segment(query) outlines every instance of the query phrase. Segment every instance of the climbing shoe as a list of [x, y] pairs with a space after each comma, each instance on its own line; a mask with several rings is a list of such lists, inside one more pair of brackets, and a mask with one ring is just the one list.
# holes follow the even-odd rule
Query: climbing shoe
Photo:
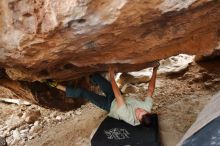
[[45, 81], [48, 86], [53, 87], [57, 87], [58, 83], [59, 82], [49, 79]]

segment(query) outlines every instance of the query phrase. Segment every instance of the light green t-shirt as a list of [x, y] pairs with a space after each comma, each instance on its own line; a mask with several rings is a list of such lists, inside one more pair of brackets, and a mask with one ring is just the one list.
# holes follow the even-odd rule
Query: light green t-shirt
[[130, 97], [126, 97], [125, 99], [124, 97], [125, 103], [125, 104], [118, 108], [117, 105], [116, 100], [114, 99], [111, 105], [111, 107], [110, 111], [108, 115], [116, 119], [125, 121], [125, 122], [130, 124], [134, 126], [139, 125], [140, 123], [140, 121], [136, 119], [135, 110], [137, 108], [141, 108], [149, 112], [151, 112], [152, 105], [153, 101], [151, 97], [147, 97], [143, 102], [142, 100]]

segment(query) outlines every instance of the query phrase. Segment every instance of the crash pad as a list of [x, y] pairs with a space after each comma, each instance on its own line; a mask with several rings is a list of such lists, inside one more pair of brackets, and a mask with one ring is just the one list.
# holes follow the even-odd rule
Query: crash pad
[[141, 125], [137, 126], [133, 126], [128, 124], [123, 121], [115, 119], [110, 117], [106, 117], [98, 128], [91, 141], [91, 146], [160, 146], [159, 128], [158, 125], [158, 118], [156, 114], [152, 114], [151, 117], [152, 122], [149, 126]]

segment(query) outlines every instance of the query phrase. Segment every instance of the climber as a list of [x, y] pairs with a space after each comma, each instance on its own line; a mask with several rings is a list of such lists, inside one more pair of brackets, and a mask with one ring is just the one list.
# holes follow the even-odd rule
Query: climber
[[99, 85], [101, 89], [105, 94], [107, 96], [102, 96], [87, 90], [83, 88], [76, 88], [69, 86], [66, 87], [62, 85], [58, 84], [54, 82], [47, 82], [50, 86], [55, 87], [65, 92], [67, 97], [78, 98], [83, 98], [91, 102], [102, 109], [107, 111], [108, 113], [109, 111], [109, 116], [114, 118], [117, 119], [122, 120], [134, 126], [138, 125], [142, 123], [144, 124], [148, 124], [150, 123], [150, 119], [148, 117], [151, 112], [152, 104], [153, 101], [151, 97], [152, 97], [154, 91], [156, 78], [156, 75], [159, 64], [158, 62], [152, 62], [154, 63], [149, 63], [145, 66], [148, 67], [153, 67], [153, 72], [149, 85], [146, 97], [144, 101], [136, 99], [131, 97], [127, 97], [123, 98], [115, 80], [115, 68], [111, 67], [109, 69], [109, 75], [111, 82], [112, 83], [109, 82], [103, 77], [97, 73], [94, 74], [90, 76], [90, 79], [91, 83]]

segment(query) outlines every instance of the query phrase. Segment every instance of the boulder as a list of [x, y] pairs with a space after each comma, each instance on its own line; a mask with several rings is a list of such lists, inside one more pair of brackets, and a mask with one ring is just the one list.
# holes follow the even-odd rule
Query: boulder
[[1, 0], [0, 5], [0, 66], [6, 69], [7, 74], [14, 80], [26, 80], [31, 81], [42, 80], [50, 78], [60, 80], [68, 80], [76, 78], [98, 71], [107, 71], [109, 65], [117, 65], [120, 71], [131, 71], [144, 68], [144, 63], [164, 58], [181, 53], [204, 55], [211, 54], [214, 49], [218, 47], [220, 32], [220, 2], [215, 0], [190, 0], [186, 1], [182, 0], [132, 0], [79, 0], [81, 1], [71, 0], [60, 1], [44, 0]]
[[134, 71], [146, 68], [146, 63], [157, 60], [164, 59], [168, 57], [182, 53], [193, 54], [200, 56], [206, 56], [212, 54], [219, 48], [220, 26], [220, 1], [216, 0], [128, 0], [66, 0], [60, 1], [46, 0], [0, 0], [0, 93], [1, 97], [20, 98], [48, 107], [67, 109], [69, 107], [73, 108], [82, 101], [67, 101], [63, 98], [64, 94], [44, 86], [42, 82], [47, 79], [54, 79], [60, 81], [67, 81], [74, 80], [98, 71], [103, 72], [108, 70], [109, 65], [117, 67], [119, 72], [125, 72]]
[[121, 88], [121, 92], [124, 94], [132, 93], [136, 93], [138, 90], [139, 89], [135, 86], [131, 84], [126, 84]]
[[22, 117], [25, 121], [26, 122], [30, 124], [33, 123], [38, 120], [41, 116], [41, 114], [39, 110], [34, 111], [36, 110], [29, 110], [25, 112]]
[[21, 139], [20, 132], [17, 130], [19, 129], [15, 129], [13, 132], [13, 136], [14, 140], [20, 140]]
[[146, 82], [150, 81], [150, 76], [148, 74], [150, 73], [144, 72], [146, 74], [142, 74], [140, 75], [134, 72], [131, 73], [122, 73], [117, 81], [117, 82], [119, 85], [119, 87], [122, 87], [127, 84], [133, 84], [148, 83]]

